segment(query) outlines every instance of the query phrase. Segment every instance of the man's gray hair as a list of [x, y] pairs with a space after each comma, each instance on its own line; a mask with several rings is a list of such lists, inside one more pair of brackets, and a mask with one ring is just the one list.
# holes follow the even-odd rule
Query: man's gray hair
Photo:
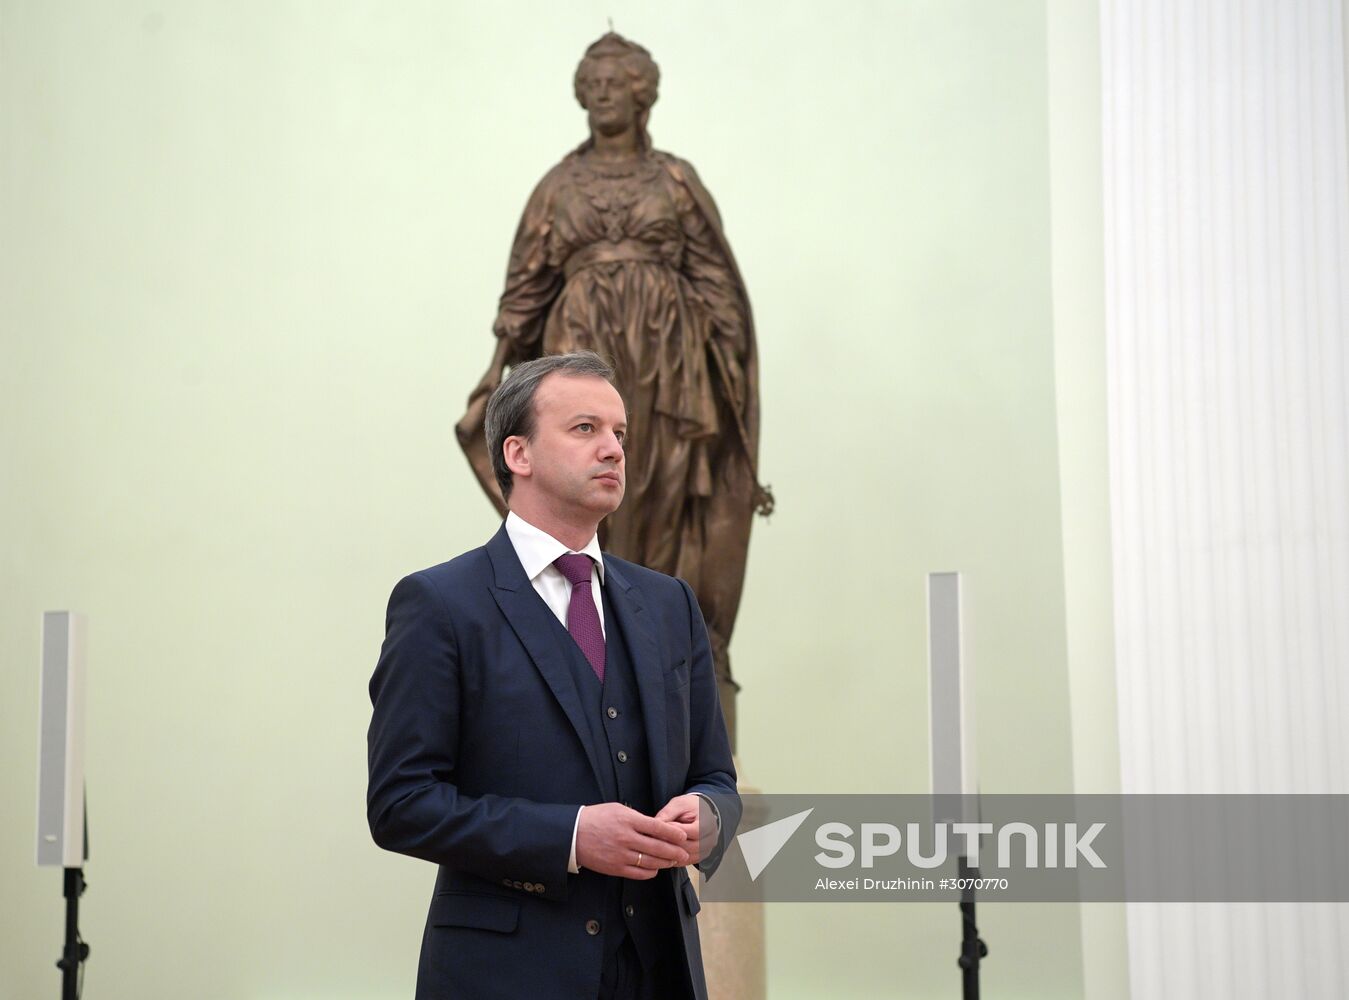
[[612, 383], [614, 370], [592, 351], [579, 351], [573, 353], [548, 355], [513, 366], [504, 381], [494, 390], [487, 403], [485, 419], [485, 437], [494, 474], [504, 498], [509, 499], [512, 488], [512, 474], [505, 461], [503, 447], [505, 440], [513, 436], [522, 436], [529, 440], [534, 435], [536, 412], [534, 400], [539, 385], [547, 375], [555, 373], [602, 378]]

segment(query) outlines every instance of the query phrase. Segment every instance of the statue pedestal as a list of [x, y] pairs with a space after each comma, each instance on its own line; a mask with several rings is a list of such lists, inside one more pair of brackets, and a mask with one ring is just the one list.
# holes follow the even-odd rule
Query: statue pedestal
[[[755, 902], [704, 902], [698, 916], [699, 931], [709, 1000], [763, 1000], [766, 996], [766, 947], [763, 903]], [[747, 813], [741, 820], [741, 829], [757, 827], [761, 821]], [[703, 876], [692, 869], [694, 885], [701, 895]], [[759, 790], [739, 784], [741, 794], [758, 794]], [[740, 762], [736, 760], [736, 770], [740, 773]]]

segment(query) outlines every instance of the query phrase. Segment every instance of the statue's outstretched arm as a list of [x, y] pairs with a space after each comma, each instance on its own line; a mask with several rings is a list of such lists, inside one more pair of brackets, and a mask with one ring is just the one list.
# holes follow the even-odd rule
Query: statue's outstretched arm
[[562, 286], [562, 273], [548, 263], [547, 243], [552, 214], [552, 173], [539, 183], [531, 196], [520, 221], [512, 247], [505, 284], [493, 330], [498, 339], [492, 360], [485, 374], [470, 394], [465, 415], [456, 426], [456, 436], [479, 483], [499, 513], [504, 516], [506, 507], [492, 470], [484, 439], [484, 422], [487, 399], [501, 381], [508, 366], [541, 354], [541, 340], [548, 313]]

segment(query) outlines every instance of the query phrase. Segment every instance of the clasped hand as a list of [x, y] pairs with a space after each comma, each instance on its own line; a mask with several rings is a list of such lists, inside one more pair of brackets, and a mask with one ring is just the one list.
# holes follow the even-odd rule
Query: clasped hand
[[697, 795], [685, 794], [674, 798], [652, 818], [619, 803], [606, 803], [586, 806], [580, 812], [576, 840], [576, 860], [579, 867], [610, 875], [641, 880], [653, 878], [661, 869], [697, 863], [703, 855], [699, 834], [700, 822], [700, 801]]

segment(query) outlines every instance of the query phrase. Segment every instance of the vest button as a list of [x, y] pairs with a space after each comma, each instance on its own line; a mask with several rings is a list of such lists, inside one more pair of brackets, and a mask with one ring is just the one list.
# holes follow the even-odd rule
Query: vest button
[[631, 904], [625, 905], [625, 913], [628, 917], [632, 917], [635, 912], [635, 907]]
[[618, 717], [619, 713], [618, 713], [617, 709], [611, 706], [607, 710], [607, 714], [610, 719], [614, 719]]
[[586, 922], [585, 928], [587, 933], [592, 936], [598, 935], [600, 932], [600, 924], [598, 920], [591, 919]]
[[624, 751], [620, 750], [617, 754], [617, 759], [621, 762], [626, 762], [628, 758], [628, 754]]

